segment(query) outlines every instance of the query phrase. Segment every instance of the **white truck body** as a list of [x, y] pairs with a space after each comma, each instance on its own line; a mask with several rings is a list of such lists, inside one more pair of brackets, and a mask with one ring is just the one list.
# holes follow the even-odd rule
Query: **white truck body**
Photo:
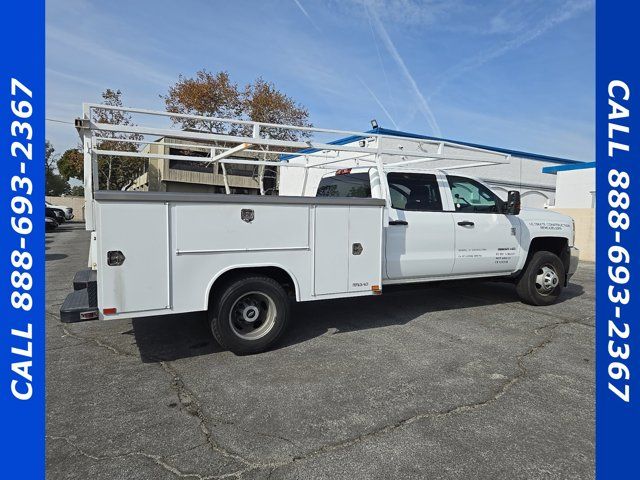
[[[98, 192], [96, 196], [98, 277], [98, 298], [100, 311], [116, 308], [112, 318], [180, 313], [207, 309], [212, 286], [221, 275], [233, 269], [274, 267], [283, 270], [293, 281], [296, 301], [303, 301], [372, 294], [371, 286], [381, 286], [383, 201], [372, 199], [344, 199], [235, 195], [210, 195], [150, 192]], [[126, 260], [120, 266], [112, 267], [107, 264], [107, 251], [123, 251]], [[351, 255], [352, 243], [362, 243], [363, 251], [358, 255]], [[241, 218], [243, 210], [252, 212], [253, 220], [247, 222]]]
[[[215, 120], [252, 125], [253, 137], [246, 137], [173, 131], [171, 135], [225, 143], [228, 149], [220, 155], [213, 147], [209, 158], [169, 155], [165, 157], [233, 164], [232, 153], [255, 146], [274, 149], [315, 148], [326, 158], [295, 166], [302, 172], [296, 196], [289, 177], [289, 196], [243, 195], [155, 192], [93, 191], [98, 183], [95, 165], [98, 154], [144, 157], [141, 152], [103, 151], [99, 148], [99, 131], [165, 135], [167, 130], [121, 125], [93, 124], [90, 108], [121, 108], [85, 104], [85, 116], [77, 122], [85, 148], [85, 182], [87, 229], [92, 231], [90, 265], [95, 269], [98, 318], [112, 318], [153, 316], [215, 309], [220, 296], [227, 293], [231, 279], [258, 276], [280, 285], [296, 302], [382, 294], [383, 285], [487, 277], [522, 278], [526, 273], [537, 287], [547, 281], [546, 292], [558, 292], [577, 268], [577, 251], [573, 246], [574, 227], [571, 218], [549, 210], [521, 209], [516, 191], [509, 206], [479, 180], [457, 174], [466, 160], [459, 152], [451, 157], [425, 144], [412, 149], [405, 139], [396, 150], [366, 141], [355, 145], [334, 145], [326, 143], [273, 140], [261, 136], [260, 128], [299, 128], [219, 119]], [[253, 298], [239, 305], [245, 323], [252, 323], [260, 292], [250, 292]], [[447, 169], [427, 170], [415, 166], [435, 159], [455, 162]], [[539, 250], [548, 256], [536, 272], [529, 272], [528, 263]], [[487, 156], [487, 166], [500, 165], [501, 159]], [[262, 305], [268, 310], [271, 301], [267, 295]], [[150, 112], [154, 115], [175, 116], [164, 112]], [[477, 155], [469, 166], [478, 168]], [[94, 318], [91, 313], [81, 313], [81, 318]], [[274, 166], [273, 161], [254, 162]]]
[[[384, 225], [385, 199], [190, 194], [153, 192], [99, 192], [95, 194], [98, 271], [98, 296], [100, 312], [115, 310], [111, 318], [190, 312], [207, 309], [212, 286], [223, 273], [236, 269], [273, 267], [283, 270], [293, 281], [296, 301], [302, 301], [379, 294], [382, 285], [511, 275], [522, 270], [532, 238], [565, 238], [572, 243], [573, 227], [570, 218], [550, 210], [524, 209], [518, 214], [456, 212], [445, 173], [402, 169], [403, 174], [433, 174], [439, 181], [443, 210], [434, 212], [388, 209], [388, 221], [404, 220], [408, 225]], [[117, 267], [108, 266], [107, 261], [109, 251], [122, 251], [126, 260]], [[362, 253], [353, 255], [353, 244], [362, 245]], [[253, 220], [242, 220], [242, 212], [250, 212]], [[475, 223], [472, 227], [457, 225], [464, 221]]]

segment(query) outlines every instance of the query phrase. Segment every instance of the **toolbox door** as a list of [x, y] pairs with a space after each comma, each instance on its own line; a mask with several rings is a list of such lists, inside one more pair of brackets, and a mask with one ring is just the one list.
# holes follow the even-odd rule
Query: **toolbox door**
[[372, 291], [372, 287], [376, 286], [381, 287], [382, 265], [382, 207], [367, 207], [349, 206], [349, 239], [348, 243], [349, 259], [348, 287], [350, 292]]
[[315, 208], [314, 276], [314, 295], [336, 295], [360, 292], [374, 292], [373, 287], [381, 287], [382, 244], [382, 206], [353, 206], [346, 205], [326, 206], [322, 205]]
[[115, 308], [115, 314], [129, 313], [171, 308], [169, 291], [169, 205], [162, 203], [124, 202], [105, 202], [97, 204], [98, 227], [97, 232], [98, 262], [98, 304], [101, 311]]

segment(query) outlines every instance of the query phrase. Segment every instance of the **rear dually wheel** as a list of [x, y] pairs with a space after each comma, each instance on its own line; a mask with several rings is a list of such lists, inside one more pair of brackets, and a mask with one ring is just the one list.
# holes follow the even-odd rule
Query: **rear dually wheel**
[[280, 337], [284, 331], [289, 319], [289, 298], [281, 285], [271, 278], [264, 276], [253, 276], [237, 279], [227, 285], [214, 304], [209, 315], [211, 330], [213, 335], [221, 346], [239, 355], [251, 354], [261, 352], [273, 345]]

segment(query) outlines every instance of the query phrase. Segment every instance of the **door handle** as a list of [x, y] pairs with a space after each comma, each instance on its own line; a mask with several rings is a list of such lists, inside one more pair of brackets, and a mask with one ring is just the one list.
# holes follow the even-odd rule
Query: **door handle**
[[456, 223], [460, 226], [473, 226], [475, 225], [474, 222], [470, 221], [461, 221]]
[[404, 220], [390, 220], [389, 223], [389, 225], [408, 225], [408, 222]]

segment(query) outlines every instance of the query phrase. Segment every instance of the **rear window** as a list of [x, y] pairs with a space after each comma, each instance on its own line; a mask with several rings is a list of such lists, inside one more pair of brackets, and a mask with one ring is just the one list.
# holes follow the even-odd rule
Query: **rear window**
[[442, 211], [442, 205], [439, 188], [435, 175], [431, 174], [401, 173], [394, 173], [388, 173], [387, 177], [392, 205], [392, 208], [400, 210], [421, 211]]
[[327, 177], [323, 178], [319, 185], [316, 196], [319, 197], [348, 197], [371, 198], [371, 190], [368, 171], [363, 173], [352, 173]]

